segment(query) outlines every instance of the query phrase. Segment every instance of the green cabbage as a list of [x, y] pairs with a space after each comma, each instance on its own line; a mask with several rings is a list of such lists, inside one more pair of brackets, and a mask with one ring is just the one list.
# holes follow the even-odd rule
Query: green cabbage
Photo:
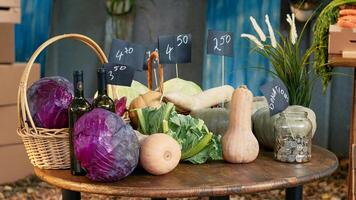
[[137, 81], [133, 80], [131, 85], [130, 87], [126, 86], [110, 85], [109, 84], [108, 91], [108, 96], [114, 100], [117, 99], [119, 99], [125, 96], [127, 98], [126, 107], [128, 107], [133, 99], [137, 97], [141, 94], [148, 92], [148, 88], [144, 85]]
[[164, 93], [167, 94], [172, 92], [176, 92], [188, 95], [194, 95], [202, 92], [202, 90], [199, 85], [191, 81], [187, 81], [179, 78], [174, 78], [164, 82]]

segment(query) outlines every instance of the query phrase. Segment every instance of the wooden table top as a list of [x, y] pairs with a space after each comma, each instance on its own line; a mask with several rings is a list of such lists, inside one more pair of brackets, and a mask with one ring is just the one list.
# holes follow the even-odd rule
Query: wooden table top
[[93, 182], [85, 177], [72, 176], [69, 170], [42, 170], [38, 168], [34, 169], [35, 173], [39, 178], [48, 183], [61, 188], [74, 191], [131, 197], [180, 197], [203, 196], [222, 196], [240, 193], [249, 193], [282, 188], [293, 187], [304, 183], [313, 181], [331, 174], [338, 168], [338, 159], [334, 154], [327, 150], [320, 147], [314, 146], [312, 150], [312, 158], [310, 162], [303, 164], [291, 164], [274, 161], [272, 152], [261, 152], [257, 159], [253, 162], [249, 164], [230, 164], [222, 162], [214, 162], [207, 164], [195, 165], [184, 163], [180, 164], [174, 171], [168, 174], [160, 176], [149, 175], [141, 170], [137, 170], [131, 175], [120, 181], [113, 183], [105, 183]]

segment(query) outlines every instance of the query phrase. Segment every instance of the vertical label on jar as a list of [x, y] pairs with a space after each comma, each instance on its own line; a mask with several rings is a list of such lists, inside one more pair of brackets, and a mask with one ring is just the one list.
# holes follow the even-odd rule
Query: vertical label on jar
[[289, 106], [289, 94], [287, 88], [282, 81], [278, 78], [277, 78], [272, 81], [267, 83], [260, 88], [261, 91], [266, 98], [267, 100], [270, 113], [271, 116], [283, 111], [284, 110]]

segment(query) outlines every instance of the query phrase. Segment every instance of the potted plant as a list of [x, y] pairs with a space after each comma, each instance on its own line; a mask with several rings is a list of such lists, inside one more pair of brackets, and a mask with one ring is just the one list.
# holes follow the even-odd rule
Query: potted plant
[[268, 15], [265, 16], [265, 21], [267, 25], [269, 33], [269, 38], [270, 42], [267, 41], [267, 37], [253, 17], [249, 17], [255, 30], [258, 35], [258, 39], [255, 35], [242, 33], [241, 38], [247, 38], [256, 45], [255, 51], [268, 59], [271, 63], [273, 65], [274, 71], [269, 71], [274, 75], [281, 79], [287, 87], [290, 96], [289, 99], [290, 105], [299, 105], [307, 107], [309, 106], [311, 100], [312, 82], [309, 78], [309, 67], [308, 69], [310, 55], [315, 51], [316, 47], [311, 47], [303, 54], [301, 54], [300, 49], [301, 35], [298, 36], [295, 23], [295, 14], [290, 15], [288, 14], [286, 19], [290, 26], [290, 33], [287, 38], [280, 34], [280, 43], [277, 42], [273, 29], [270, 23]]
[[[289, 96], [289, 102], [290, 106], [283, 112], [285, 116], [293, 116], [287, 113], [301, 113], [300, 115], [305, 116], [311, 123], [311, 129], [303, 129], [307, 131], [303, 135], [303, 139], [299, 138], [299, 141], [303, 141], [306, 146], [308, 155], [310, 155], [309, 149], [311, 141], [316, 129], [316, 119], [315, 114], [312, 110], [308, 108], [310, 104], [313, 86], [314, 81], [309, 77], [311, 71], [308, 66], [310, 62], [310, 57], [317, 48], [313, 46], [308, 49], [303, 54], [300, 50], [301, 37], [305, 28], [308, 23], [305, 24], [302, 33], [298, 36], [295, 23], [295, 14], [288, 15], [286, 20], [290, 26], [290, 32], [288, 38], [279, 33], [280, 42], [277, 41], [272, 27], [267, 14], [265, 17], [265, 21], [268, 28], [269, 36], [266, 36], [254, 18], [250, 17], [251, 22], [257, 34], [257, 38], [254, 34], [241, 34], [241, 38], [246, 38], [253, 42], [256, 46], [253, 50], [260, 54], [269, 60], [273, 66], [273, 70], [269, 70], [274, 76], [279, 78], [284, 83], [288, 90]], [[276, 122], [282, 115], [278, 114], [271, 116], [267, 105], [254, 112], [252, 117], [254, 128], [254, 133], [261, 144], [267, 147], [271, 148], [275, 147], [278, 130], [276, 132]], [[293, 130], [287, 139], [283, 137], [283, 141], [296, 142], [294, 140], [299, 137], [293, 136]], [[297, 124], [298, 120], [288, 119], [290, 130], [295, 129], [291, 127], [300, 127], [299, 125], [293, 124], [294, 120]], [[295, 156], [283, 150], [283, 156], [293, 156], [288, 162], [293, 162], [297, 161]], [[300, 162], [307, 161], [308, 157], [302, 159], [298, 158]], [[294, 131], [294, 132], [303, 133], [300, 131]], [[276, 155], [280, 156], [280, 152]], [[282, 161], [285, 157], [282, 156]], [[308, 126], [306, 122], [306, 127]], [[288, 147], [287, 149], [292, 149]]]
[[289, 0], [291, 11], [294, 13], [297, 20], [303, 22], [307, 21], [313, 14], [314, 11], [319, 5], [321, 3], [320, 0]]

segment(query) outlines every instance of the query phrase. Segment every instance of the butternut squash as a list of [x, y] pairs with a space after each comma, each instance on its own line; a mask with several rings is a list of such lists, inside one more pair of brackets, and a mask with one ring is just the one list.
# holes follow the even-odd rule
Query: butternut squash
[[143, 168], [150, 173], [154, 175], [160, 175], [165, 174], [173, 170], [178, 165], [181, 158], [181, 148], [177, 141], [170, 136], [166, 134], [162, 133], [157, 133], [149, 136], [144, 139], [140, 142], [140, 162]]
[[232, 93], [233, 93], [234, 89], [232, 86], [228, 85], [224, 85], [224, 86], [217, 87], [209, 89], [197, 94], [193, 95], [187, 95], [180, 93], [174, 92], [168, 93], [164, 95], [164, 101], [173, 103], [176, 107], [178, 111], [180, 111], [184, 113], [184, 111], [189, 113], [189, 112], [206, 108], [209, 108], [223, 102], [227, 102], [230, 101]]
[[153, 107], [155, 108], [160, 106], [161, 102], [162, 93], [161, 93], [154, 91], [150, 91], [146, 93], [141, 95], [140, 95], [133, 100], [130, 104], [129, 109], [129, 114], [131, 122], [131, 124], [135, 130], [138, 126], [138, 121], [137, 114], [135, 110], [135, 109], [149, 107]]
[[244, 85], [242, 85], [233, 92], [230, 108], [229, 120], [229, 124], [227, 132], [224, 135], [222, 139], [222, 145], [223, 157], [225, 161], [232, 163], [248, 163], [253, 161], [257, 158], [259, 151], [259, 146], [258, 142], [256, 138], [252, 132], [252, 124], [251, 119], [252, 111], [253, 95], [249, 89]]
[[[162, 101], [163, 89], [163, 66], [159, 63], [159, 59], [158, 54], [155, 50], [150, 56], [150, 57], [147, 62], [148, 64], [147, 77], [148, 83], [148, 87], [149, 91], [144, 94], [139, 95], [139, 96], [132, 100], [132, 101], [129, 107], [129, 114], [131, 122], [131, 124], [135, 130], [138, 126], [138, 118], [135, 109], [149, 107], [155, 107], [153, 108], [159, 107]], [[159, 82], [158, 91], [153, 91], [152, 88], [152, 63], [154, 59], [158, 59], [158, 66]]]

